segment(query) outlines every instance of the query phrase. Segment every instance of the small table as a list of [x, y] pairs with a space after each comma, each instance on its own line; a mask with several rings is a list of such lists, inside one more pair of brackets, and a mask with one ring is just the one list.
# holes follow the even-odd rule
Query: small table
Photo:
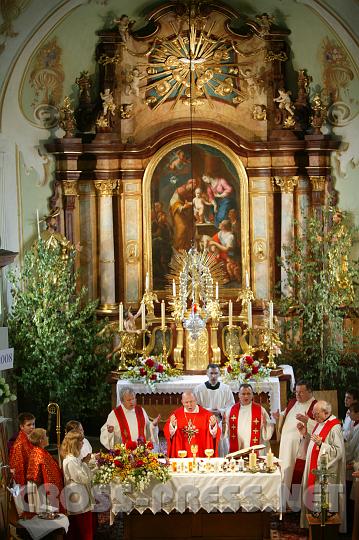
[[315, 517], [310, 514], [306, 514], [307, 519], [309, 524], [309, 540], [337, 540], [339, 532], [339, 527], [341, 523], [341, 519], [337, 513], [326, 520], [324, 528], [321, 526], [321, 522], [320, 518]]

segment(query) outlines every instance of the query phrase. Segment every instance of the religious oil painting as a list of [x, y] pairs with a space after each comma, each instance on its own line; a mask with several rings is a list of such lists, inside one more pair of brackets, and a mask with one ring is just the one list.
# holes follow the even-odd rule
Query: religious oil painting
[[240, 192], [242, 188], [238, 171], [233, 161], [218, 148], [208, 144], [195, 143], [178, 145], [167, 152], [160, 160], [153, 171], [150, 186], [152, 267], [153, 289], [162, 291], [168, 283], [166, 276], [169, 271], [169, 264], [174, 251], [189, 250], [193, 244], [201, 251], [205, 250], [213, 254], [223, 267], [223, 288], [240, 288], [242, 280], [241, 203], [242, 198]]

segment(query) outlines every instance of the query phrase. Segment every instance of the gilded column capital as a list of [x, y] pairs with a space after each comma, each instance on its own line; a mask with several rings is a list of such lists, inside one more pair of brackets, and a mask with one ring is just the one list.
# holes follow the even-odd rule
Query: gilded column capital
[[325, 176], [310, 176], [310, 179], [312, 186], [313, 191], [318, 192], [320, 192], [324, 191], [325, 188], [326, 178]]
[[284, 176], [282, 177], [276, 176], [272, 178], [272, 182], [273, 188], [278, 187], [279, 187], [282, 192], [287, 193], [292, 193], [294, 189], [298, 184], [299, 180], [299, 176]]
[[94, 183], [97, 191], [100, 196], [101, 197], [108, 196], [112, 196], [113, 192], [117, 186], [117, 180], [96, 180]]
[[77, 181], [71, 180], [64, 180], [66, 181], [62, 181], [62, 185], [63, 193], [66, 196], [77, 196], [78, 194], [78, 188]]

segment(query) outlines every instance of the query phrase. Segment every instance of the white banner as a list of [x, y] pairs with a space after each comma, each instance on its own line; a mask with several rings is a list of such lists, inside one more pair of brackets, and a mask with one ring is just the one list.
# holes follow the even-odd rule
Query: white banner
[[10, 349], [6, 349], [0, 350], [0, 371], [9, 369], [13, 368], [14, 353], [14, 349], [12, 348], [8, 348]]

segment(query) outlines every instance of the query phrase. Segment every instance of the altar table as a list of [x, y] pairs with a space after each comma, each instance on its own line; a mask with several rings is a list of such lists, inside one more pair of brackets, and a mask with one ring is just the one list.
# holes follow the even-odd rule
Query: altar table
[[226, 472], [212, 473], [176, 473], [164, 484], [153, 482], [141, 493], [127, 492], [121, 485], [111, 484], [112, 513], [124, 512], [124, 540], [160, 539], [171, 538], [179, 540], [194, 538], [212, 540], [231, 539], [261, 540], [269, 537], [270, 512], [281, 512], [281, 474], [279, 469], [273, 473]]

